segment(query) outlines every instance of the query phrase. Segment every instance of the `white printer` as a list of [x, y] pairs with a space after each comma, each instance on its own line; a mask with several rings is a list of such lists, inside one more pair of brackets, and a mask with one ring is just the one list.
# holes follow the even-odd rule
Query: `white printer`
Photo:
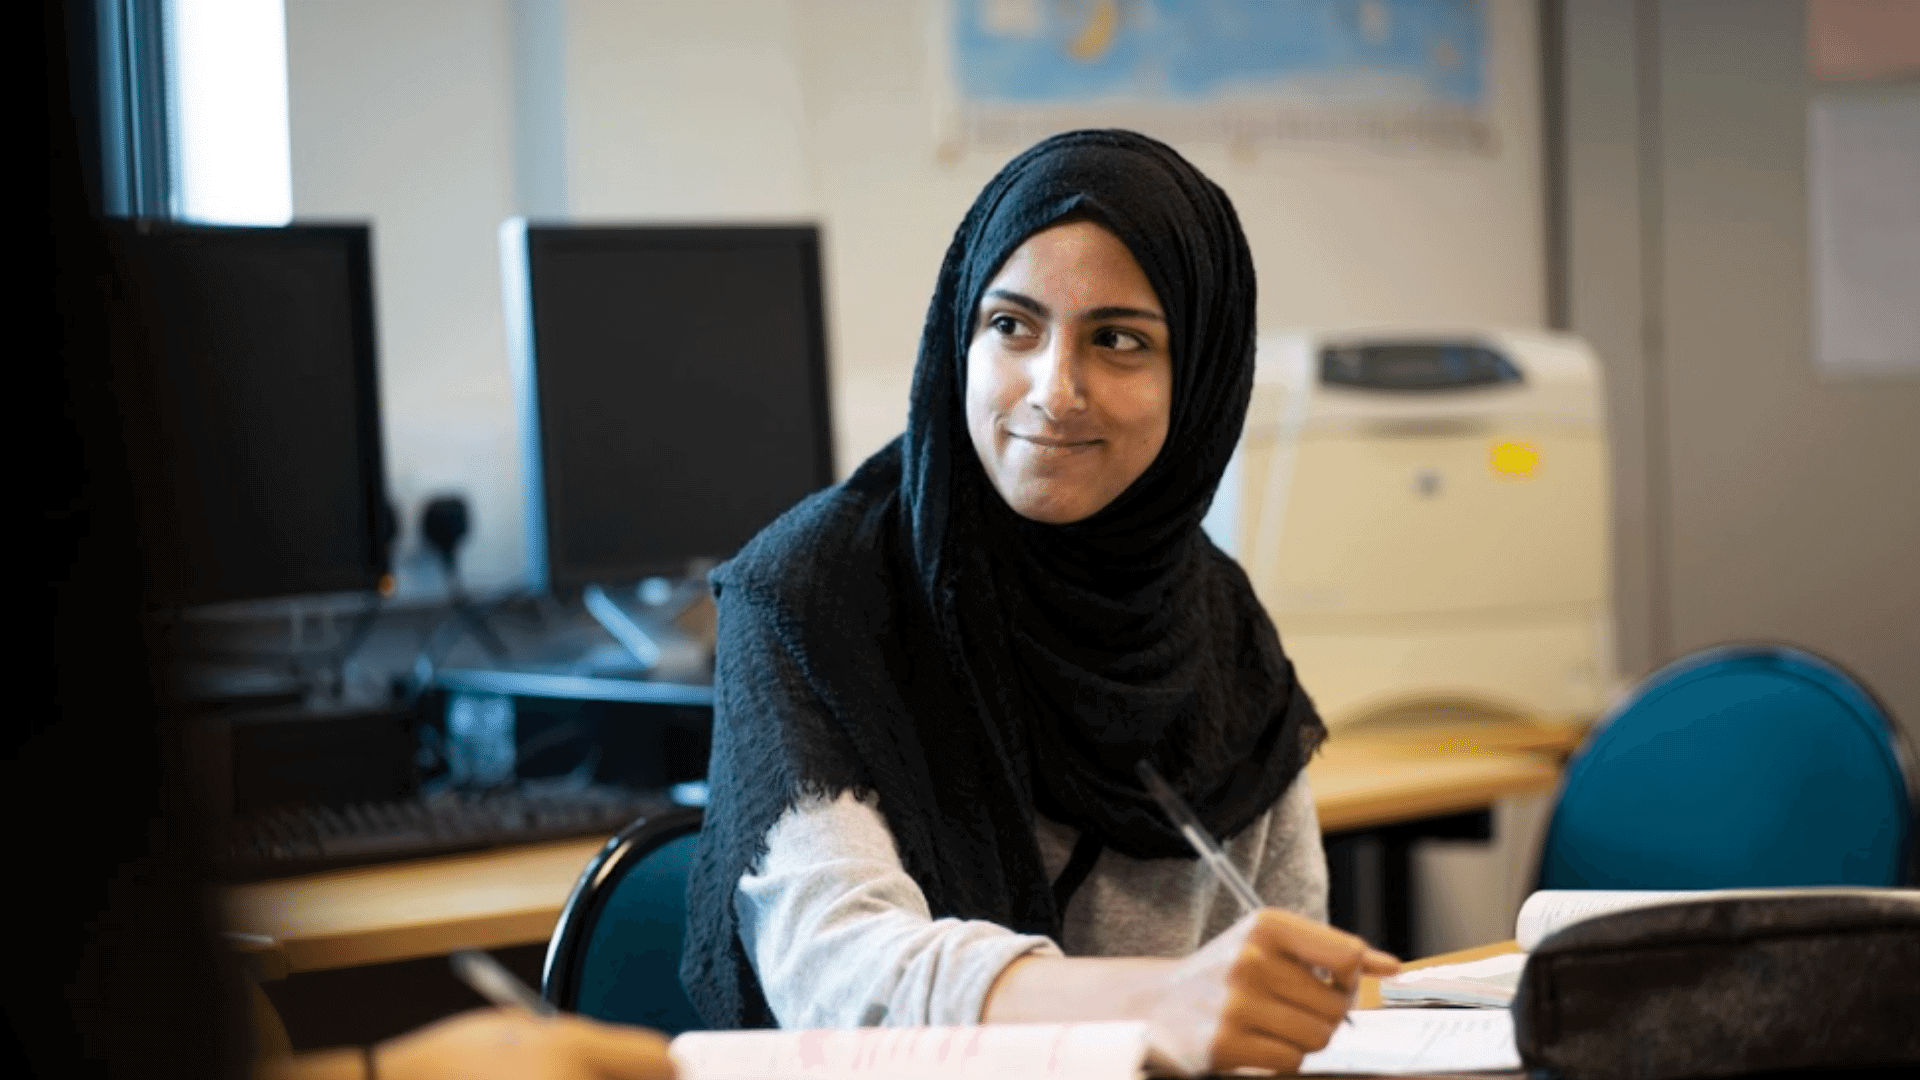
[[1292, 331], [1261, 338], [1255, 390], [1243, 438], [1206, 525], [1218, 544], [1240, 560], [1279, 630], [1286, 650], [1330, 727], [1407, 712], [1519, 717], [1549, 723], [1594, 719], [1614, 688], [1608, 462], [1601, 376], [1593, 352], [1576, 336], [1538, 331]]

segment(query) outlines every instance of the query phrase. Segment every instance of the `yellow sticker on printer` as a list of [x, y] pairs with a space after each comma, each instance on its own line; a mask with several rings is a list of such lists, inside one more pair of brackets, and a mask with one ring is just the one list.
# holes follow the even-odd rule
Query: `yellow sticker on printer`
[[1538, 448], [1530, 441], [1495, 442], [1491, 447], [1490, 462], [1494, 474], [1505, 477], [1522, 478], [1531, 476], [1539, 468], [1540, 458]]

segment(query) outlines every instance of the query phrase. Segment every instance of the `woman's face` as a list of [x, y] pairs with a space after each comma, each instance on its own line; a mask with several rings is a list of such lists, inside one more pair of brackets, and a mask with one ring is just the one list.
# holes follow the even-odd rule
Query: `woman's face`
[[1172, 402], [1172, 366], [1166, 317], [1153, 288], [1125, 245], [1099, 224], [1083, 221], [1050, 227], [1032, 236], [1013, 252], [983, 293], [975, 318], [967, 363], [966, 414], [971, 441], [995, 489], [1017, 513], [1036, 521], [1061, 525], [1086, 519], [1109, 504], [1149, 467], [1166, 440]]

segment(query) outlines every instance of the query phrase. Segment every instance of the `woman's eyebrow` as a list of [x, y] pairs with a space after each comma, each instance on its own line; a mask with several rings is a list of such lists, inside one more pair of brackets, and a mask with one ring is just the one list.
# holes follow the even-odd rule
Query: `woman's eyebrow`
[[1011, 290], [1000, 288], [990, 288], [984, 296], [1004, 300], [1026, 309], [1038, 316], [1047, 317], [1053, 314], [1048, 307], [1035, 299]]
[[1164, 316], [1158, 312], [1121, 306], [1106, 306], [1093, 309], [1083, 313], [1081, 318], [1091, 320], [1098, 320], [1114, 318], [1138, 318], [1166, 322]]
[[[1098, 320], [1114, 318], [1137, 318], [1165, 322], [1164, 316], [1160, 312], [1123, 306], [1103, 306], [1081, 313], [1079, 317], [1086, 320]], [[991, 288], [984, 293], [986, 297], [1004, 300], [1026, 309], [1040, 317], [1050, 317], [1053, 313], [1048, 306], [1033, 298], [1009, 289]]]

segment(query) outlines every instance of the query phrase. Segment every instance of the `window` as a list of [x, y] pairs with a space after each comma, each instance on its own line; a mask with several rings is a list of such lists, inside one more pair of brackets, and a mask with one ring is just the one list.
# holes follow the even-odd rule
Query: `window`
[[246, 225], [283, 225], [292, 212], [284, 0], [96, 0], [102, 113], [102, 199], [106, 213], [116, 216]]
[[174, 209], [176, 217], [196, 222], [283, 226], [293, 216], [288, 122], [288, 84], [283, 0], [169, 0], [175, 180]]

